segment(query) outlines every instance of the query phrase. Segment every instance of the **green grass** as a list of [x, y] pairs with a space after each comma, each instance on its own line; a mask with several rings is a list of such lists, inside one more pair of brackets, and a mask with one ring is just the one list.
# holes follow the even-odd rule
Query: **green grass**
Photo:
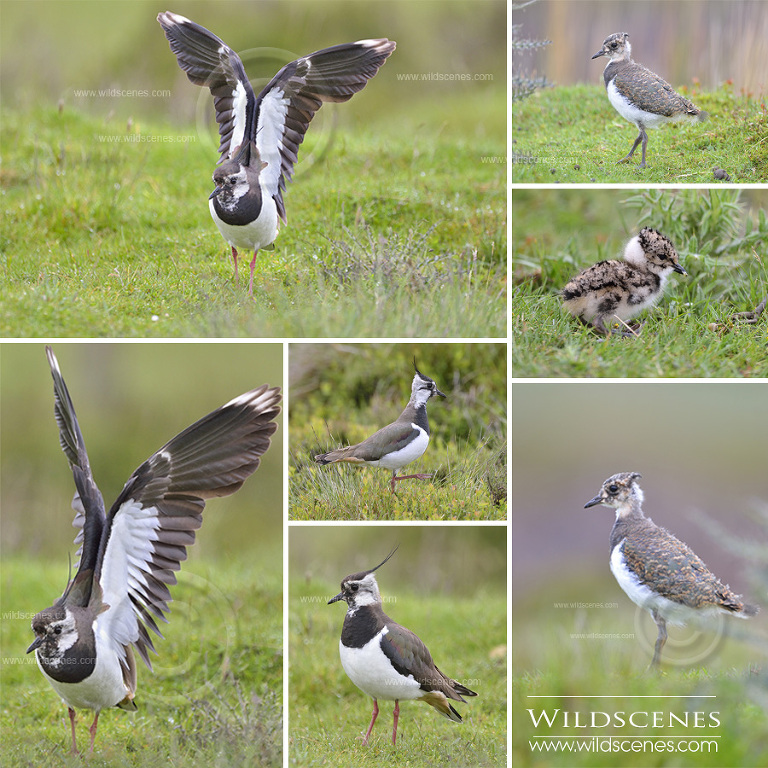
[[[359, 345], [340, 348], [323, 345], [291, 345], [291, 437], [289, 509], [292, 520], [506, 520], [506, 350], [503, 344], [467, 344], [413, 345]], [[428, 405], [431, 435], [429, 447], [421, 458], [401, 470], [399, 474], [432, 473], [430, 481], [413, 479], [397, 482], [395, 495], [390, 492], [391, 471], [373, 467], [358, 467], [348, 463], [320, 466], [313, 461], [314, 455], [363, 440], [399, 416], [410, 395], [414, 354], [422, 372], [434, 379], [447, 398], [432, 398]]]
[[[297, 180], [285, 194], [289, 220], [280, 233], [274, 251], [262, 251], [257, 264], [253, 300], [247, 296], [247, 254], [242, 255], [240, 287], [234, 285], [229, 249], [209, 217], [207, 199], [216, 153], [201, 146], [193, 128], [182, 131], [138, 121], [129, 128], [67, 108], [60, 112], [48, 107], [19, 112], [5, 110], [2, 130], [4, 231], [0, 240], [0, 284], [3, 294], [0, 334], [7, 337], [238, 336], [258, 337], [381, 336], [406, 337], [501, 337], [505, 336], [506, 212], [503, 166], [483, 162], [483, 157], [504, 155], [503, 132], [473, 137], [455, 123], [441, 131], [424, 130], [409, 116], [356, 131], [336, 131], [331, 150], [305, 173], [297, 165]], [[487, 95], [476, 95], [490, 125], [503, 125], [503, 95], [489, 105]], [[314, 148], [311, 129], [300, 156], [309, 158]], [[432, 118], [440, 122], [446, 103], [432, 108]]]
[[601, 86], [582, 85], [540, 90], [529, 98], [514, 104], [512, 117], [511, 176], [513, 183], [682, 183], [717, 183], [712, 172], [715, 167], [725, 169], [735, 184], [763, 182], [768, 178], [768, 113], [765, 95], [755, 98], [739, 96], [728, 85], [710, 93], [680, 88], [681, 92], [711, 116], [705, 123], [668, 124], [649, 132], [645, 169], [639, 168], [641, 148], [637, 149], [633, 160], [625, 165], [616, 163], [630, 151], [638, 130], [614, 110]]
[[[748, 768], [765, 765], [768, 757], [764, 704], [765, 690], [764, 651], [732, 637], [725, 640], [706, 630], [700, 637], [687, 629], [669, 628], [669, 638], [662, 657], [662, 673], [646, 672], [657, 632], [650, 615], [638, 608], [636, 612], [624, 601], [591, 608], [552, 610], [552, 595], [575, 594], [572, 584], [521, 597], [513, 611], [512, 766], [610, 768], [618, 764], [629, 766], [710, 766], [714, 768]], [[627, 752], [618, 757], [616, 752], [550, 752], [541, 758], [528, 746], [533, 737], [551, 734], [582, 736], [631, 736], [671, 741], [670, 736], [718, 737], [716, 752]], [[662, 712], [663, 727], [633, 727], [629, 724], [597, 728], [588, 727], [590, 711], [612, 713], [650, 712]], [[578, 711], [588, 728], [564, 728], [561, 720], [550, 729], [543, 722], [535, 728], [528, 710], [537, 714], [544, 710]], [[706, 725], [711, 724], [707, 712], [716, 712], [720, 727], [692, 727], [670, 726], [667, 713], [672, 712], [681, 717], [688, 711], [703, 711]], [[743, 640], [758, 633], [753, 624], [722, 618], [728, 634], [738, 634]], [[693, 649], [699, 649], [716, 648], [692, 663], [679, 660]], [[574, 638], [574, 633], [610, 635], [625, 633], [632, 637]], [[594, 585], [583, 593], [600, 594], [599, 586]]]
[[[461, 767], [507, 766], [506, 743], [506, 661], [498, 650], [506, 645], [506, 596], [489, 590], [470, 600], [422, 593], [398, 594], [396, 607], [384, 606], [397, 620], [417, 633], [431, 649], [437, 665], [450, 675], [466, 683], [478, 696], [456, 705], [464, 721], [460, 724], [452, 723], [421, 702], [401, 702], [397, 746], [391, 744], [393, 702], [379, 702], [380, 712], [368, 746], [362, 747], [359, 736], [366, 731], [372, 711], [372, 700], [357, 689], [345, 675], [338, 658], [338, 641], [344, 612], [336, 605], [323, 605], [338, 589], [338, 585], [313, 583], [310, 589], [292, 592], [290, 611], [290, 721], [289, 764], [299, 766], [366, 766], [395, 765], [412, 767], [446, 765]], [[482, 625], [483, 632], [466, 631]]]
[[[738, 191], [649, 191], [644, 193], [605, 191], [513, 191], [514, 241], [512, 311], [512, 374], [521, 377], [758, 377], [768, 375], [768, 313], [763, 313], [754, 325], [733, 319], [735, 313], [753, 311], [768, 293], [768, 266], [763, 255], [768, 244], [768, 232], [762, 192], [750, 196], [750, 211]], [[562, 309], [558, 293], [573, 274], [599, 260], [618, 257], [623, 246], [618, 239], [626, 232], [634, 234], [642, 226], [652, 226], [671, 238], [689, 277], [673, 276], [659, 305], [638, 318], [647, 320], [638, 338], [611, 337], [604, 339], [577, 322]]]
[[[93, 758], [87, 764], [96, 767], [205, 766], [282, 765], [282, 583], [279, 554], [256, 559], [190, 563], [182, 569], [171, 606], [170, 623], [161, 626], [165, 639], [155, 641], [159, 656], [153, 656], [154, 675], [139, 661], [136, 714], [110, 708], [101, 714]], [[33, 638], [29, 615], [51, 604], [62, 578], [62, 566], [49, 561], [4, 557], [2, 573], [3, 598], [2, 643], [2, 763], [5, 768], [48, 765], [81, 766], [83, 759], [69, 757], [70, 735], [66, 708], [39, 672], [33, 658], [23, 653]], [[87, 748], [92, 712], [79, 711], [77, 733], [79, 748]], [[11, 611], [20, 613], [22, 618], [8, 617]]]

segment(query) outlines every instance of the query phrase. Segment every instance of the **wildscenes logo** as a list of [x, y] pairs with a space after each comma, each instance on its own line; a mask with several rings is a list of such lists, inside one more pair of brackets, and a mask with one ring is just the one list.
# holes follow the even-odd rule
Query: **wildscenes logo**
[[542, 724], [551, 728], [557, 725], [564, 728], [590, 728], [623, 727], [627, 725], [637, 728], [688, 727], [699, 728], [715, 728], [720, 726], [719, 712], [690, 711], [677, 714], [673, 712], [655, 711], [614, 712], [594, 711], [587, 712], [562, 710], [558, 709], [550, 711], [542, 710], [537, 714], [533, 709], [527, 709], [535, 728]]

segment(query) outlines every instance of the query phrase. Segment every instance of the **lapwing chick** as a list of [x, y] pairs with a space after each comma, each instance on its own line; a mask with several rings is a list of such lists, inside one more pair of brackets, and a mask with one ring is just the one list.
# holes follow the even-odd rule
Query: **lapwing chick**
[[374, 572], [390, 559], [396, 550], [392, 551], [382, 563], [372, 569], [347, 576], [341, 583], [341, 592], [329, 600], [328, 605], [344, 599], [348, 606], [343, 626], [339, 647], [341, 662], [346, 674], [359, 689], [373, 698], [372, 718], [362, 743], [367, 744], [379, 712], [378, 700], [394, 700], [392, 743], [396, 743], [400, 699], [424, 701], [450, 720], [459, 723], [463, 720], [450, 701], [465, 702], [464, 696], [475, 697], [477, 693], [448, 677], [437, 668], [428, 649], [416, 634], [395, 622], [383, 612], [382, 601]]
[[690, 621], [700, 623], [703, 618], [721, 613], [747, 618], [757, 615], [758, 608], [743, 602], [742, 598], [716, 578], [699, 557], [683, 542], [645, 516], [642, 509], [643, 493], [637, 481], [642, 476], [634, 471], [614, 474], [604, 482], [599, 494], [585, 504], [585, 509], [600, 504], [616, 509], [616, 518], [610, 536], [610, 568], [619, 584], [632, 601], [650, 612], [659, 630], [651, 666], [657, 666], [667, 637], [666, 622], [680, 627]]
[[381, 467], [392, 470], [391, 490], [394, 494], [396, 481], [411, 479], [428, 480], [432, 478], [431, 474], [396, 475], [397, 471], [422, 456], [426, 450], [429, 443], [430, 435], [426, 406], [430, 398], [434, 396], [445, 398], [445, 394], [439, 390], [433, 380], [419, 371], [414, 357], [415, 375], [412, 384], [411, 398], [403, 411], [396, 421], [379, 430], [361, 443], [314, 456], [314, 460], [321, 465], [338, 462], [345, 462]]
[[258, 467], [277, 427], [274, 421], [280, 410], [280, 390], [265, 385], [240, 395], [187, 428], [147, 459], [131, 476], [108, 512], [92, 474], [85, 444], [70, 395], [52, 349], [46, 349], [54, 384], [55, 412], [61, 445], [73, 473], [76, 492], [72, 505], [76, 513], [73, 524], [80, 531], [74, 542], [81, 544], [76, 575], [54, 605], [36, 614], [31, 623], [36, 637], [26, 652], [34, 652], [41, 672], [68, 708], [72, 738], [72, 754], [78, 753], [75, 732], [75, 708], [93, 709], [96, 715], [90, 728], [90, 752], [94, 745], [100, 712], [108, 707], [136, 710], [137, 667], [134, 650], [151, 670], [150, 651], [156, 652], [149, 631], [161, 637], [156, 620], [167, 622], [172, 585], [201, 524], [207, 500], [235, 493]]
[[642, 141], [642, 159], [639, 167], [646, 167], [646, 148], [648, 139], [646, 129], [656, 128], [666, 122], [684, 120], [704, 120], [709, 116], [690, 101], [674, 91], [666, 81], [645, 67], [632, 60], [628, 33], [614, 33], [606, 38], [601, 49], [590, 58], [594, 59], [603, 56], [610, 58], [604, 70], [604, 80], [609, 100], [619, 114], [638, 128], [639, 133], [630, 151], [619, 163], [628, 162], [638, 146]]
[[[623, 260], [615, 259], [602, 261], [584, 270], [569, 281], [563, 289], [561, 295], [565, 308], [584, 324], [591, 324], [600, 334], [609, 335], [612, 331], [604, 324], [614, 316], [623, 321], [629, 320], [653, 305], [661, 298], [671, 272], [688, 275], [679, 262], [677, 251], [669, 239], [654, 229], [644, 228], [626, 246]], [[621, 335], [629, 336], [634, 334], [621, 331]]]

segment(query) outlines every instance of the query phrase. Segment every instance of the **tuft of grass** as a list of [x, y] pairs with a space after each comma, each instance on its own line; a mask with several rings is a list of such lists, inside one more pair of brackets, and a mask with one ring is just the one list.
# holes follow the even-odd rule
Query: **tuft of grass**
[[[247, 296], [247, 264], [251, 254], [242, 254], [240, 284], [235, 286], [229, 249], [209, 217], [206, 200], [215, 159], [198, 142], [198, 136], [148, 122], [120, 125], [73, 110], [45, 108], [5, 112], [2, 136], [4, 229], [0, 241], [1, 335], [9, 337], [231, 336], [275, 338], [337, 336], [501, 337], [505, 336], [506, 206], [503, 166], [482, 160], [504, 155], [503, 134], [468, 142], [460, 126], [435, 133], [406, 129], [407, 120], [367, 127], [367, 132], [337, 132], [332, 150], [303, 173], [299, 161], [296, 180], [285, 193], [290, 222], [282, 227], [273, 251], [263, 250], [257, 259], [253, 300]], [[504, 109], [501, 95], [495, 104], [483, 103], [482, 110]], [[301, 155], [312, 156], [311, 130]]]
[[432, 480], [406, 480], [396, 483], [396, 492], [391, 494], [390, 485], [391, 471], [378, 468], [362, 468], [347, 464], [338, 464], [321, 467], [311, 460], [304, 444], [297, 446], [302, 454], [291, 453], [290, 519], [307, 520], [506, 520], [506, 442], [494, 444], [492, 440], [475, 440], [438, 448], [430, 446], [428, 455], [401, 470], [399, 474], [432, 473]]
[[[753, 199], [753, 210], [748, 212], [740, 190], [650, 190], [618, 197], [611, 191], [579, 192], [579, 201], [554, 191], [536, 194], [518, 189], [513, 194], [513, 217], [517, 229], [511, 302], [513, 354], [512, 371], [514, 376], [659, 377], [755, 377], [768, 375], [768, 361], [765, 352], [768, 335], [768, 314], [764, 312], [753, 324], [734, 317], [737, 313], [754, 311], [768, 292], [768, 266], [762, 256], [768, 246], [768, 223], [759, 192]], [[615, 218], [626, 219], [625, 231], [634, 233], [644, 225], [655, 227], [672, 239], [689, 277], [673, 276], [660, 304], [638, 318], [646, 321], [638, 338], [601, 337], [577, 322], [562, 309], [558, 293], [572, 275], [601, 259], [618, 257], [621, 246], [605, 244], [615, 231]]]
[[710, 114], [709, 120], [702, 123], [671, 123], [649, 132], [645, 169], [639, 167], [641, 152], [639, 147], [630, 163], [617, 164], [629, 151], [637, 135], [636, 127], [617, 114], [607, 99], [604, 88], [596, 85], [563, 86], [536, 92], [531, 97], [512, 106], [511, 179], [513, 183], [627, 183], [644, 185], [650, 183], [717, 183], [712, 171], [715, 167], [726, 169], [733, 183], [763, 183], [768, 177], [768, 144], [765, 139], [768, 128], [768, 108], [765, 95], [755, 98], [737, 95], [727, 83], [713, 92], [700, 92], [695, 89], [679, 88], [680, 92]]
[[[133, 766], [137, 768], [251, 765], [282, 766], [282, 583], [280, 561], [268, 556], [259, 564], [236, 559], [185, 564], [173, 593], [169, 623], [161, 626], [165, 639], [154, 641], [159, 655], [153, 657], [154, 674], [139, 662], [136, 714], [113, 709], [102, 711], [93, 757], [88, 764], [97, 767]], [[69, 757], [70, 735], [67, 710], [38, 670], [32, 655], [23, 654], [32, 637], [30, 626], [31, 614], [52, 603], [52, 584], [61, 584], [61, 567], [39, 559], [4, 557], [2, 570], [3, 620], [0, 629], [2, 644], [2, 751], [4, 768], [20, 768], [32, 765], [82, 766], [82, 757]], [[77, 731], [78, 747], [87, 749], [92, 712], [78, 711]]]
[[[506, 352], [504, 344], [370, 345], [292, 345], [291, 349], [291, 436], [289, 508], [292, 520], [383, 520], [501, 520], [506, 518]], [[447, 398], [434, 398], [429, 402], [430, 444], [425, 454], [397, 474], [432, 473], [432, 480], [404, 480], [396, 483], [396, 494], [390, 492], [391, 470], [344, 463], [320, 466], [312, 459], [315, 455], [365, 439], [398, 416], [410, 398], [414, 354], [421, 371], [434, 379]]]

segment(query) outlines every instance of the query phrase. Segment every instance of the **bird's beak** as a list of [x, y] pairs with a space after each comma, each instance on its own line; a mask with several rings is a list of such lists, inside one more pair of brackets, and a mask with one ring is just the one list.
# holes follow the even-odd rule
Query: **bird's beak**
[[331, 604], [338, 601], [343, 600], [344, 598], [343, 592], [341, 592], [329, 600], [327, 604]]
[[29, 653], [38, 648], [42, 643], [45, 635], [37, 636], [30, 646], [29, 646], [26, 653]]
[[216, 196], [222, 191], [223, 187], [221, 186], [216, 186], [212, 193], [209, 196], [209, 200], [214, 198]]
[[598, 495], [584, 505], [585, 509], [599, 504], [603, 502], [602, 496]]
[[436, 390], [435, 394], [443, 398], [445, 398], [447, 397], [443, 392], [436, 388]]
[[594, 54], [591, 58], [592, 59], [593, 59], [606, 55], [606, 51], [602, 48], [601, 50]]
[[688, 273], [685, 270], [680, 264], [676, 264], [673, 266], [673, 270], [679, 273], [679, 274], [687, 276]]

